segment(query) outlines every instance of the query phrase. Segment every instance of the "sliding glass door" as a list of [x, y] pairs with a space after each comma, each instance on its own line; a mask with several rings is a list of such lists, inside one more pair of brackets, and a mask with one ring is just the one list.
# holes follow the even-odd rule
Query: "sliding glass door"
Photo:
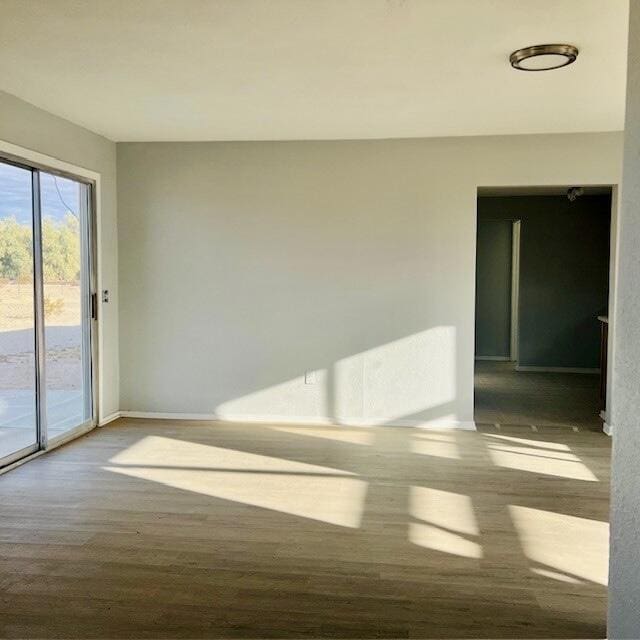
[[0, 162], [0, 463], [4, 460], [9, 462], [18, 457], [34, 452], [38, 446], [38, 431], [36, 385], [36, 356], [34, 254], [34, 227], [32, 187], [32, 171]]
[[91, 235], [92, 189], [88, 183], [28, 166], [0, 161], [0, 467], [53, 444], [93, 424], [92, 361], [92, 328], [95, 305], [92, 280]]
[[90, 190], [87, 184], [41, 172], [40, 176], [44, 307], [44, 329], [47, 433], [50, 440], [91, 420], [91, 396], [90, 303], [91, 299], [88, 269], [82, 267], [88, 264], [88, 217]]

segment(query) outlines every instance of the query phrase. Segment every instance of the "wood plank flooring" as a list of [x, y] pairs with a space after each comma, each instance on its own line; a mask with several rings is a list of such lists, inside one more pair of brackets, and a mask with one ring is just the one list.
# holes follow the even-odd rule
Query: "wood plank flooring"
[[610, 440], [602, 434], [556, 428], [432, 432], [390, 427], [363, 429], [121, 420], [0, 476], [0, 636], [52, 638], [275, 638], [295, 637], [360, 638], [593, 638], [605, 636]]
[[508, 425], [532, 425], [574, 426], [595, 431], [602, 431], [602, 421], [599, 416], [600, 409], [599, 392], [599, 375], [556, 372], [516, 372], [514, 362], [475, 361], [475, 419], [477, 423], [498, 423]]

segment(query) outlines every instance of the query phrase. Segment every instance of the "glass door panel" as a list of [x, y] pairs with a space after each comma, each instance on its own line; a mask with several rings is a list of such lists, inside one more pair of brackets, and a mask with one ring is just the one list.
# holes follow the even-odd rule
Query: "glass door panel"
[[34, 254], [32, 170], [0, 162], [0, 466], [37, 448], [38, 436], [36, 394], [36, 369], [34, 293]]
[[48, 441], [54, 439], [92, 420], [90, 325], [91, 321], [91, 297], [89, 273], [89, 244], [88, 221], [90, 190], [88, 185], [68, 178], [40, 172], [40, 193], [42, 228], [43, 297], [44, 319], [46, 420]]

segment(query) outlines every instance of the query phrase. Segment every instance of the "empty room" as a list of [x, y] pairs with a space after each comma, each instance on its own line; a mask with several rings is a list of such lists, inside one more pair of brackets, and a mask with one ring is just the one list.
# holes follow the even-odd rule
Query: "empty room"
[[640, 1], [617, 0], [0, 0], [0, 638], [640, 638], [640, 259]]

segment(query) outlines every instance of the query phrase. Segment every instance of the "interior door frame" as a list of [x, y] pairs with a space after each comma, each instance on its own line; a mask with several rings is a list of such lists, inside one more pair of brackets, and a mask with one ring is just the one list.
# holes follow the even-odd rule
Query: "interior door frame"
[[[32, 205], [34, 285], [35, 383], [36, 421], [36, 443], [0, 458], [0, 473], [67, 442], [93, 429], [99, 423], [99, 333], [98, 266], [97, 215], [99, 176], [82, 175], [91, 172], [68, 170], [13, 153], [11, 147], [18, 148], [0, 141], [0, 162], [31, 171]], [[80, 227], [81, 247], [86, 247], [86, 260], [81, 259], [89, 273], [84, 275], [87, 279], [88, 294], [83, 301], [89, 300], [88, 314], [83, 314], [88, 320], [88, 337], [82, 331], [82, 341], [88, 340], [89, 367], [87, 373], [89, 383], [91, 416], [88, 420], [53, 438], [49, 438], [47, 432], [45, 358], [46, 354], [44, 316], [44, 294], [42, 240], [42, 221], [40, 181], [41, 172], [73, 180], [86, 186], [87, 198], [87, 213]]]
[[[578, 183], [585, 187], [603, 187], [611, 190], [609, 250], [609, 285], [608, 314], [609, 326], [607, 346], [607, 356], [609, 365], [607, 369], [607, 385], [605, 409], [600, 414], [603, 421], [603, 432], [611, 436], [614, 430], [617, 408], [612, 406], [613, 392], [616, 381], [613, 374], [614, 368], [614, 362], [617, 355], [615, 334], [617, 309], [617, 299], [619, 268], [619, 247], [620, 227], [619, 223], [621, 203], [620, 198], [620, 184], [608, 181], [584, 181], [580, 180], [572, 183]], [[497, 184], [477, 184], [475, 190], [475, 223], [477, 231], [478, 217], [478, 198], [482, 195], [492, 195], [510, 192], [512, 196], [514, 191], [528, 192], [552, 189], [568, 189], [568, 183], [552, 184], [528, 183], [514, 184]], [[474, 256], [477, 256], [477, 236], [474, 237]], [[474, 304], [472, 317], [475, 326], [476, 318]], [[477, 267], [477, 258], [474, 262], [474, 274]], [[475, 383], [473, 387], [472, 399], [475, 395]], [[475, 359], [475, 355], [472, 351], [471, 358]]]
[[514, 220], [512, 223], [512, 249], [511, 272], [511, 307], [510, 330], [510, 361], [518, 363], [519, 355], [519, 296], [520, 274], [520, 249], [521, 227], [521, 220]]

